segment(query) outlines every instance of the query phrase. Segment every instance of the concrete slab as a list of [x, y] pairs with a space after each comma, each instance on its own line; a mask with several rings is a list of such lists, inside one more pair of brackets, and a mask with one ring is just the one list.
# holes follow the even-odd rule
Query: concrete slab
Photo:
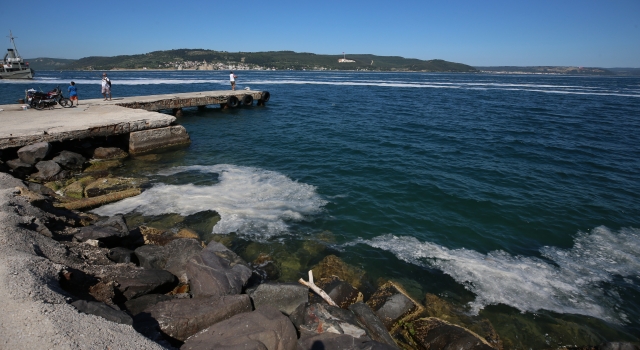
[[0, 120], [0, 149], [5, 149], [11, 147], [19, 147], [42, 141], [50, 142], [129, 133], [129, 132], [163, 127], [171, 125], [177, 119], [170, 115], [138, 109], [132, 109], [115, 105], [117, 101], [85, 100], [77, 107], [65, 108], [56, 105], [54, 109], [36, 110], [32, 109], [22, 110], [21, 105], [1, 105]]

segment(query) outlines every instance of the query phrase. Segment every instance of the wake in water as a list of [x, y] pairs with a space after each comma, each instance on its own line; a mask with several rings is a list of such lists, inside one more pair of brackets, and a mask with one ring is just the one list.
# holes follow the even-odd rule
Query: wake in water
[[589, 233], [579, 232], [571, 249], [562, 249], [555, 247], [543, 247], [541, 253], [548, 261], [534, 257], [514, 256], [502, 251], [494, 251], [485, 255], [468, 249], [448, 249], [429, 242], [421, 242], [412, 237], [402, 237], [387, 235], [357, 242], [392, 252], [401, 260], [421, 266], [438, 268], [476, 294], [476, 299], [469, 304], [474, 314], [489, 304], [506, 304], [523, 311], [535, 312], [542, 309], [562, 313], [587, 315], [615, 323], [625, 323], [629, 321], [627, 316], [620, 308], [622, 301], [618, 294], [606, 286], [617, 276], [625, 277], [628, 283], [633, 283], [629, 278], [640, 279], [640, 229], [625, 228], [616, 233], [601, 225]]
[[255, 168], [221, 164], [210, 166], [194, 166], [178, 167], [160, 172], [160, 176], [173, 176], [188, 172], [212, 173], [219, 174], [219, 182], [209, 186], [156, 184], [138, 196], [130, 198], [95, 209], [94, 213], [105, 216], [135, 212], [149, 216], [175, 213], [185, 216], [208, 210], [215, 210], [222, 218], [213, 228], [213, 233], [225, 234], [233, 232], [256, 239], [264, 239], [289, 232], [287, 222], [304, 220], [306, 216], [319, 213], [327, 201], [320, 198], [312, 185], [298, 183], [279, 173]]

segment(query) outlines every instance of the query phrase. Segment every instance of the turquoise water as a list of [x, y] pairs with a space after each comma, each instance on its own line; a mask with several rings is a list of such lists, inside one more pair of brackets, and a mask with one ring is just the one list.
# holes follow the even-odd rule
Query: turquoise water
[[[252, 242], [273, 251], [298, 249], [304, 241], [321, 242], [324, 254], [335, 253], [351, 264], [365, 268], [373, 280], [398, 279], [418, 299], [430, 292], [467, 308], [468, 313], [489, 317], [504, 338], [512, 336], [507, 320], [526, 320], [531, 330], [510, 346], [536, 348], [561, 344], [594, 344], [607, 340], [639, 340], [640, 324], [640, 79], [622, 77], [518, 76], [453, 74], [326, 72], [239, 72], [238, 87], [272, 92], [268, 106], [223, 110], [216, 108], [186, 110], [179, 123], [188, 129], [193, 142], [189, 148], [161, 154], [160, 160], [150, 163], [132, 162], [130, 170], [151, 178], [155, 185], [140, 196], [98, 209], [98, 214], [136, 213], [151, 217], [168, 214], [187, 216], [209, 210], [220, 212], [220, 220], [211, 231], [216, 234], [233, 234], [243, 243], [237, 245], [249, 252]], [[228, 89], [227, 72], [111, 72], [114, 97], [192, 91]], [[34, 82], [0, 82], [0, 103], [13, 103], [29, 86], [48, 90], [75, 80], [81, 98], [99, 98], [99, 75], [86, 72], [40, 72]], [[323, 256], [299, 263], [301, 272]]]

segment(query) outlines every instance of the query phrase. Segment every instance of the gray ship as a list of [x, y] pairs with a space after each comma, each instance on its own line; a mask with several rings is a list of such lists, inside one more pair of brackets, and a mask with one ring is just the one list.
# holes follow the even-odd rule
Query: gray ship
[[14, 48], [9, 48], [2, 62], [2, 66], [0, 69], [0, 79], [32, 79], [34, 75], [34, 70], [29, 67], [28, 63], [24, 63], [23, 59], [20, 56], [15, 45], [14, 38], [10, 30], [10, 35], [9, 37]]

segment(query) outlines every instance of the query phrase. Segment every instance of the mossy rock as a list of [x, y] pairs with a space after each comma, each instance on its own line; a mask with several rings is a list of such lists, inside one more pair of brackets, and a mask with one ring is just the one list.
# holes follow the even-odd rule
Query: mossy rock
[[433, 317], [427, 317], [408, 322], [401, 323], [399, 328], [393, 335], [399, 345], [404, 348], [423, 349], [453, 349], [476, 350], [494, 350], [501, 349], [498, 344], [491, 344], [477, 334], [470, 330], [447, 322], [443, 320]]
[[346, 263], [336, 256], [334, 255], [330, 255], [325, 257], [322, 261], [312, 268], [314, 277], [318, 279], [324, 278], [328, 278], [332, 276], [336, 276], [352, 285], [359, 290], [363, 290], [363, 287], [368, 289], [365, 283], [368, 279], [364, 270]]
[[193, 230], [186, 228], [182, 228], [177, 232], [175, 236], [178, 238], [194, 238], [198, 240], [200, 239], [199, 235]]
[[84, 173], [89, 173], [105, 171], [110, 169], [119, 167], [123, 166], [123, 164], [121, 160], [104, 160], [100, 161], [92, 160], [91, 165], [84, 170]]
[[54, 191], [57, 191], [63, 187], [64, 187], [63, 183], [60, 181], [52, 181], [45, 183], [44, 186], [49, 188]]
[[147, 179], [137, 178], [131, 178], [112, 177], [108, 178], [101, 178], [86, 185], [84, 192], [85, 196], [89, 198], [130, 189], [139, 188], [147, 182]]
[[61, 191], [63, 195], [68, 197], [75, 198], [79, 199], [84, 197], [84, 192], [85, 186], [96, 180], [91, 176], [88, 176], [81, 178], [70, 183], [65, 186]]

